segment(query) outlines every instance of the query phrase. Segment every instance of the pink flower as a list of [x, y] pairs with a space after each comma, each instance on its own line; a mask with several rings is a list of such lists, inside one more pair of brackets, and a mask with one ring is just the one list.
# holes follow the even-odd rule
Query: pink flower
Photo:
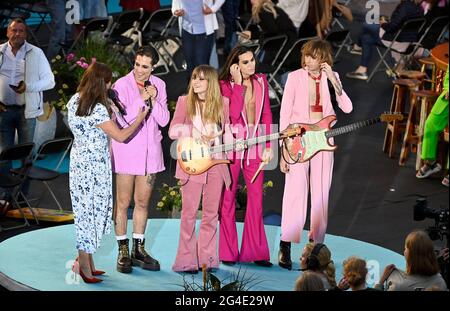
[[69, 53], [66, 58], [66, 61], [70, 62], [75, 58], [75, 54], [73, 53]]
[[82, 57], [81, 56], [80, 61], [85, 62], [86, 62], [86, 58], [85, 57]]
[[76, 62], [76, 64], [84, 69], [87, 69], [89, 65], [89, 64], [86, 63], [80, 60]]
[[91, 58], [91, 64], [97, 63], [96, 62], [96, 58]]
[[83, 63], [81, 67], [84, 69], [87, 69], [89, 66], [89, 64], [85, 63]]

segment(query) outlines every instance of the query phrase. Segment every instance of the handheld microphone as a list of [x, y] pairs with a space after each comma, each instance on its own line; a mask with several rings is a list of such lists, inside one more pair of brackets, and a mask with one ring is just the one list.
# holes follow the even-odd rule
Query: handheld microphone
[[119, 111], [119, 113], [123, 116], [127, 114], [124, 108], [122, 103], [120, 101], [117, 94], [117, 91], [113, 89], [108, 89], [108, 98], [113, 101], [114, 105], [116, 106]]
[[[151, 99], [149, 98], [146, 100], [145, 101], [146, 105], [148, 106], [150, 111], [148, 112], [151, 112], [152, 108]], [[150, 81], [148, 80], [147, 79], [144, 83], [144, 88], [145, 88], [152, 85]]]

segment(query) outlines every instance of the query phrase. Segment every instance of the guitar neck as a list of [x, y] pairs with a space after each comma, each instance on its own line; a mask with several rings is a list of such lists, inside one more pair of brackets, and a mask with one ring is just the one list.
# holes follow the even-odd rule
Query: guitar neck
[[382, 120], [378, 117], [379, 118], [375, 118], [364, 121], [357, 122], [349, 125], [330, 130], [326, 132], [325, 136], [328, 138], [332, 137], [351, 132], [363, 127], [367, 126], [372, 125], [381, 121]]
[[[240, 143], [245, 145], [247, 147], [268, 141], [280, 139], [280, 133], [273, 133], [273, 134], [256, 137], [241, 141], [240, 142]], [[210, 147], [209, 151], [211, 154], [215, 153], [226, 152], [230, 151], [235, 150], [238, 144], [239, 144], [239, 141], [235, 141], [232, 143], [228, 144], [224, 144]]]

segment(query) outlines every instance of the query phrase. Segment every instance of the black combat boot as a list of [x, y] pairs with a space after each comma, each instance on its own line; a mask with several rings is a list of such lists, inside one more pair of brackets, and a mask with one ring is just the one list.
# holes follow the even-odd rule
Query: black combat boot
[[160, 270], [160, 265], [158, 261], [150, 256], [145, 250], [145, 239], [142, 240], [133, 238], [133, 243], [132, 250], [131, 254], [132, 264], [140, 267], [147, 270], [158, 271]]
[[280, 241], [280, 247], [278, 255], [278, 263], [280, 267], [290, 270], [292, 269], [291, 252], [291, 242], [288, 242]]
[[125, 239], [123, 240], [118, 240], [119, 254], [118, 253], [117, 266], [117, 271], [121, 272], [122, 273], [131, 273], [132, 271], [132, 261], [129, 254], [129, 239]]

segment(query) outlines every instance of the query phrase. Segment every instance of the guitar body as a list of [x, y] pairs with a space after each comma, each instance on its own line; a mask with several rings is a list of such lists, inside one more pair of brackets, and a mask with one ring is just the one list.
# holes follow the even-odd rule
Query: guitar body
[[177, 156], [178, 162], [182, 170], [186, 173], [190, 175], [198, 175], [203, 173], [210, 169], [213, 166], [219, 164], [226, 164], [231, 162], [228, 160], [222, 160], [212, 159], [212, 156], [209, 150], [209, 146], [199, 139], [195, 139], [191, 137], [184, 138], [179, 138], [177, 145]]
[[287, 150], [290, 158], [294, 161], [302, 163], [309, 160], [321, 151], [333, 151], [338, 147], [329, 143], [328, 139], [325, 135], [331, 128], [331, 123], [336, 119], [336, 115], [330, 115], [313, 124], [298, 123], [290, 125], [292, 127], [302, 127], [305, 131], [303, 135], [285, 139]]

